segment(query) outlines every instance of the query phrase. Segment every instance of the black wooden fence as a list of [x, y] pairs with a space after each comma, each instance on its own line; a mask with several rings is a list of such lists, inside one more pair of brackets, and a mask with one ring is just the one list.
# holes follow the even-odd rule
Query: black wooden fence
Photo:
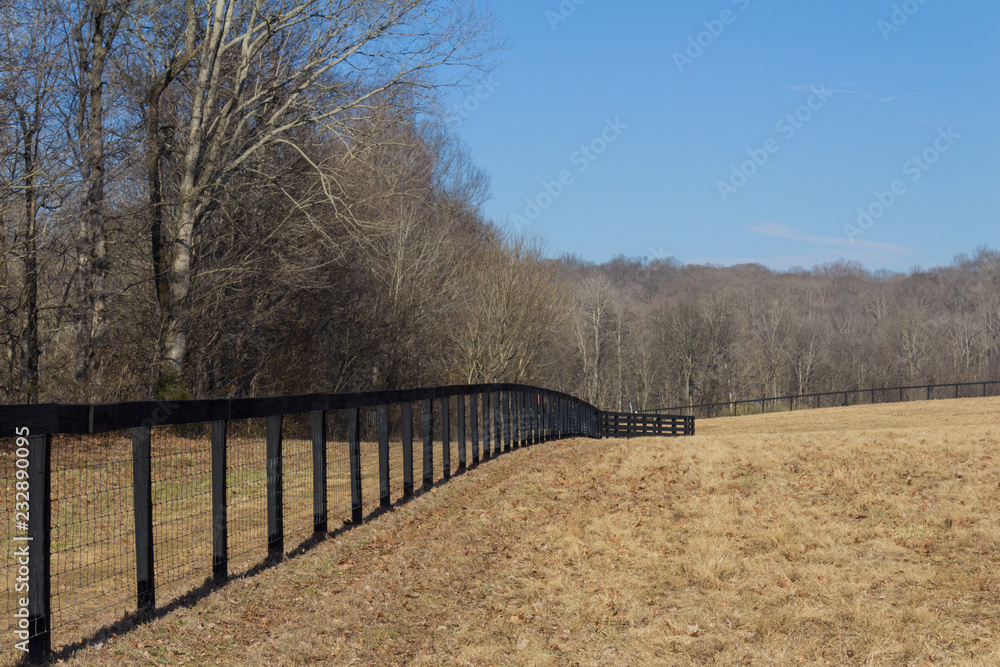
[[706, 418], [764, 413], [776, 411], [857, 405], [903, 402], [919, 400], [931, 400], [996, 396], [1000, 395], [1000, 381], [982, 381], [980, 382], [935, 384], [827, 392], [800, 395], [742, 400], [673, 407], [646, 411], [642, 414], [682, 414]]
[[[213, 585], [287, 555], [286, 542], [297, 540], [299, 549], [345, 525], [355, 525], [382, 509], [503, 452], [559, 438], [694, 434], [694, 418], [647, 418], [603, 412], [571, 395], [518, 384], [487, 384], [409, 390], [246, 399], [75, 405], [0, 406], [0, 495], [13, 514], [0, 529], [0, 574], [8, 587], [0, 623], [0, 659], [8, 648], [27, 649], [34, 660], [50, 655], [54, 630], [64, 639], [79, 638], [120, 618], [136, 618], [207, 585]], [[414, 408], [421, 456], [414, 458]]]
[[655, 436], [682, 436], [695, 434], [695, 417], [688, 416], [651, 414], [602, 412], [601, 417], [601, 429], [605, 437], [624, 438]]

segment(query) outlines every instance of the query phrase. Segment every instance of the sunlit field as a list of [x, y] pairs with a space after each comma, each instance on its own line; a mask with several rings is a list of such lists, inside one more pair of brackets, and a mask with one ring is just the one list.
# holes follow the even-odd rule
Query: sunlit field
[[636, 664], [856, 664], [861, 665], [1000, 664], [1000, 535], [996, 512], [1000, 504], [999, 399], [964, 399], [792, 412], [702, 421], [694, 438], [553, 442], [503, 455], [365, 525], [256, 576], [236, 580], [196, 604], [77, 652], [67, 662], [72, 665], [165, 664], [517, 664], [557, 665]]

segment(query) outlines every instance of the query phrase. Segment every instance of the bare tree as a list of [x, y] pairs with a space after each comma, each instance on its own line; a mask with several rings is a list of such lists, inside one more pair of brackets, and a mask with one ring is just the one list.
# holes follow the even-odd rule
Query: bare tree
[[605, 364], [605, 350], [609, 333], [612, 307], [615, 297], [611, 282], [604, 276], [600, 274], [587, 279], [580, 285], [577, 300], [577, 310], [574, 332], [584, 377], [583, 395], [586, 400], [595, 404], [601, 404], [603, 371]]
[[[0, 56], [0, 107], [9, 140], [1, 198], [5, 203], [20, 202], [20, 214], [6, 216], [7, 221], [20, 219], [19, 230], [12, 235], [10, 249], [23, 265], [21, 276], [23, 283], [23, 318], [12, 319], [24, 323], [19, 336], [20, 376], [17, 381], [28, 403], [37, 402], [39, 393], [41, 347], [40, 343], [39, 256], [44, 226], [42, 218], [45, 207], [53, 206], [61, 170], [54, 155], [62, 146], [53, 144], [60, 139], [53, 122], [57, 117], [52, 108], [56, 101], [55, 84], [58, 60], [64, 47], [55, 36], [55, 16], [44, 7], [33, 3], [16, 3], [5, 8], [0, 26], [2, 45]], [[9, 230], [3, 228], [5, 238]]]
[[104, 335], [107, 303], [106, 282], [109, 266], [107, 246], [106, 175], [108, 161], [105, 122], [107, 97], [106, 71], [115, 41], [130, 9], [130, 0], [84, 0], [70, 10], [68, 20], [73, 22], [72, 31], [76, 53], [75, 139], [80, 165], [80, 175], [84, 190], [81, 203], [77, 239], [77, 323], [76, 379], [85, 382], [91, 380]]
[[[291, 130], [317, 124], [349, 150], [355, 143], [356, 118], [376, 106], [382, 95], [397, 89], [427, 90], [434, 88], [433, 72], [447, 66], [477, 66], [488, 49], [491, 23], [474, 5], [413, 0], [358, 2], [351, 0], [215, 0], [204, 7], [186, 0], [182, 11], [158, 10], [170, 20], [183, 15], [177, 31], [146, 48], [150, 82], [146, 98], [150, 209], [154, 211], [151, 235], [162, 321], [159, 367], [161, 388], [180, 382], [188, 345], [191, 299], [203, 223], [215, 211], [220, 195], [236, 173], [252, 167], [256, 156], [268, 146], [285, 143], [308, 159], [310, 153], [295, 142]], [[160, 106], [170, 85], [183, 86], [183, 102], [173, 109], [173, 132], [165, 128]], [[167, 146], [157, 137], [171, 133], [178, 158], [173, 165], [174, 191], [168, 191], [162, 171]], [[326, 182], [325, 190], [332, 203], [340, 205], [335, 172], [318, 163], [311, 165]]]
[[450, 323], [448, 340], [453, 353], [456, 378], [466, 382], [524, 382], [545, 376], [540, 364], [540, 352], [560, 325], [564, 308], [560, 291], [555, 281], [555, 269], [543, 262], [539, 246], [520, 237], [505, 241], [486, 244], [477, 252], [466, 257], [471, 270], [467, 276], [462, 307]]

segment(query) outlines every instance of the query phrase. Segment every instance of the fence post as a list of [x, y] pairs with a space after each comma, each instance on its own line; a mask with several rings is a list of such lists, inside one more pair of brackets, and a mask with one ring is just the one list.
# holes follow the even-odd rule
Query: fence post
[[442, 455], [443, 477], [446, 481], [451, 478], [451, 463], [450, 440], [450, 397], [445, 396], [440, 399], [440, 406], [442, 425]]
[[503, 422], [502, 413], [500, 408], [501, 398], [501, 393], [498, 391], [493, 393], [493, 397], [494, 433], [493, 454], [498, 456], [501, 453], [503, 444]]
[[561, 415], [560, 416], [561, 420], [560, 431], [561, 438], [566, 438], [570, 437], [570, 408], [568, 400], [564, 397], [560, 397], [560, 403], [561, 407], [560, 411]]
[[564, 397], [560, 396], [558, 400], [559, 402], [559, 408], [558, 412], [559, 426], [558, 425], [560, 439], [566, 438], [568, 433], [568, 407]]
[[357, 526], [363, 523], [361, 461], [360, 436], [359, 409], [355, 406], [346, 410], [346, 423], [349, 454], [352, 512], [352, 525]]
[[456, 395], [457, 421], [457, 433], [459, 449], [458, 451], [459, 455], [458, 470], [463, 471], [467, 468], [466, 432], [466, 416], [465, 403], [466, 397], [463, 395]]
[[512, 448], [512, 443], [513, 433], [511, 417], [511, 392], [508, 390], [501, 393], [502, 410], [504, 426], [503, 435], [503, 450], [508, 453]]
[[515, 410], [516, 416], [515, 420], [516, 434], [514, 445], [516, 449], [527, 446], [531, 444], [531, 426], [529, 414], [529, 408], [528, 393], [524, 391], [518, 391], [514, 394], [515, 400]]
[[556, 440], [557, 425], [557, 399], [554, 395], [550, 394], [547, 398], [547, 427], [548, 431], [547, 436], [547, 441]]
[[428, 490], [433, 487], [433, 404], [432, 399], [424, 399], [422, 406], [422, 427], [423, 449], [423, 486], [424, 490]]
[[403, 456], [403, 492], [404, 498], [411, 498], [413, 495], [413, 449], [412, 426], [412, 404], [408, 402], [401, 403], [401, 429]]
[[523, 446], [529, 446], [536, 443], [535, 405], [536, 397], [534, 393], [526, 391], [521, 393], [522, 399], [522, 414], [523, 412], [521, 437]]
[[552, 415], [553, 419], [553, 439], [557, 440], [562, 438], [562, 398], [558, 396], [553, 397]]
[[328, 526], [327, 503], [327, 469], [326, 410], [311, 411], [310, 420], [313, 454], [313, 478], [314, 536], [320, 537], [327, 532]]
[[550, 392], [547, 392], [545, 400], [545, 410], [546, 414], [545, 418], [546, 424], [546, 431], [545, 438], [546, 442], [553, 440], [555, 432], [555, 400], [553, 396]]
[[518, 415], [517, 392], [513, 391], [507, 391], [507, 400], [510, 417], [510, 424], [508, 430], [507, 451], [510, 451], [518, 447], [517, 436], [518, 432], [517, 423]]
[[281, 415], [266, 417], [267, 500], [268, 538], [268, 549], [269, 559], [280, 560], [283, 554], [283, 490], [282, 467], [282, 425], [283, 419]]
[[959, 386], [956, 382], [955, 387], [955, 397], [956, 399], [959, 398]]
[[211, 423], [212, 471], [213, 541], [213, 579], [216, 584], [224, 583], [228, 577], [228, 527], [227, 504], [227, 421], [216, 421]]
[[525, 444], [529, 446], [536, 444], [540, 441], [539, 434], [541, 431], [541, 424], [538, 423], [538, 405], [539, 395], [532, 391], [526, 391], [524, 394], [524, 434]]
[[471, 434], [472, 454], [472, 465], [478, 465], [480, 460], [479, 438], [478, 405], [479, 399], [477, 392], [469, 395], [469, 421]]
[[482, 444], [483, 453], [482, 457], [483, 461], [491, 459], [491, 433], [490, 426], [491, 422], [489, 413], [490, 409], [490, 392], [484, 392], [481, 394], [482, 410]]
[[511, 449], [518, 449], [521, 445], [520, 439], [523, 432], [521, 421], [523, 417], [523, 412], [521, 404], [521, 392], [515, 390], [510, 393], [511, 433]]
[[931, 398], [931, 387], [929, 384], [926, 388], [926, 392], [927, 398], [926, 400], [930, 400]]
[[548, 441], [549, 427], [548, 419], [549, 415], [548, 409], [549, 399], [546, 393], [540, 393], [538, 399], [538, 411], [536, 419], [538, 424], [538, 442], [544, 442]]
[[527, 444], [530, 446], [540, 442], [540, 430], [539, 409], [540, 397], [535, 391], [525, 392], [525, 411], [527, 422]]
[[528, 416], [528, 445], [536, 445], [545, 440], [545, 423], [544, 412], [542, 407], [546, 398], [540, 393], [532, 391], [527, 394], [528, 406], [527, 414]]
[[35, 663], [41, 663], [48, 658], [51, 646], [51, 437], [47, 434], [27, 436], [28, 462], [28, 486], [29, 490], [28, 507], [28, 539], [14, 537], [13, 541], [28, 545], [28, 578], [29, 582], [28, 599], [28, 658]]
[[377, 407], [378, 435], [379, 477], [380, 493], [380, 508], [387, 508], [391, 506], [390, 489], [389, 445], [388, 422], [388, 405], [382, 404]]
[[153, 542], [151, 463], [151, 428], [143, 426], [132, 428], [133, 470], [133, 500], [135, 531], [137, 602], [137, 611], [142, 612], [151, 612], [155, 607], [155, 584]]
[[558, 404], [558, 397], [550, 394], [548, 408], [549, 433], [548, 440], [558, 440]]

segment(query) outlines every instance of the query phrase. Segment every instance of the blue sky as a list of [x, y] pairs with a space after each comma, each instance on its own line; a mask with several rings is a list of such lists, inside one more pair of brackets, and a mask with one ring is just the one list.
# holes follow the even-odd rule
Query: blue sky
[[683, 263], [760, 263], [776, 269], [812, 266], [840, 259], [861, 261], [867, 268], [901, 271], [944, 264], [985, 244], [996, 249], [1000, 196], [1000, 4], [994, 1], [742, 0], [611, 2], [607, 0], [493, 0], [492, 7], [511, 41], [492, 77], [477, 88], [455, 91], [448, 105], [458, 132], [492, 182], [493, 195], [485, 214], [503, 226], [543, 236], [550, 256], [570, 252], [599, 263], [617, 255], [675, 258]]

